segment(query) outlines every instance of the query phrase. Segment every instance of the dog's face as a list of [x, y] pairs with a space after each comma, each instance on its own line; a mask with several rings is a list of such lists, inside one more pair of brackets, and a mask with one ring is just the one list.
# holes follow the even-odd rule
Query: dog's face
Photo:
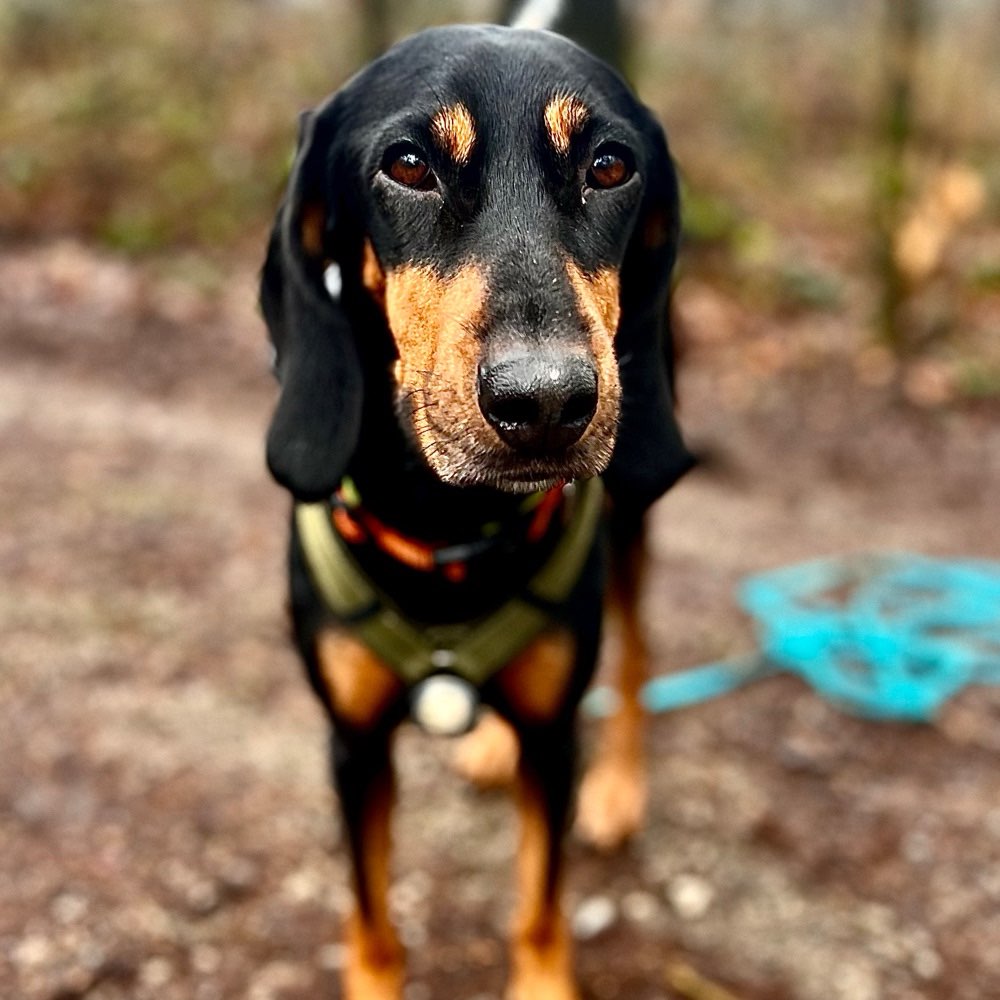
[[676, 240], [675, 186], [662, 137], [646, 111], [611, 70], [569, 43], [553, 35], [491, 28], [450, 28], [423, 33], [397, 46], [362, 72], [313, 115], [299, 156], [299, 190], [289, 193], [289, 239], [297, 242], [312, 283], [332, 261], [341, 267], [345, 310], [365, 295], [384, 318], [384, 330], [359, 331], [362, 336], [390, 335], [398, 420], [431, 469], [446, 483], [524, 491], [559, 480], [601, 474], [613, 456], [622, 403], [618, 337], [630, 256], [660, 256], [656, 287], [664, 288]]
[[620, 389], [614, 346], [620, 311], [620, 269], [642, 193], [643, 148], [635, 131], [583, 77], [570, 81], [549, 45], [498, 45], [491, 40], [435, 73], [421, 76], [392, 100], [403, 110], [382, 122], [364, 149], [362, 175], [369, 185], [362, 281], [384, 310], [399, 359], [395, 366], [399, 416], [433, 470], [446, 482], [528, 490], [553, 479], [594, 476], [603, 470], [611, 458], [619, 415]]

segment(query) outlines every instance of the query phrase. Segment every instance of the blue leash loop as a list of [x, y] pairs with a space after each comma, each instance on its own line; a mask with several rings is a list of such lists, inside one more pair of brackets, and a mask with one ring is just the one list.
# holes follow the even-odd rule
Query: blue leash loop
[[[708, 700], [775, 672], [791, 672], [804, 678], [817, 692], [844, 709], [869, 718], [930, 721], [948, 698], [972, 683], [1000, 683], [1000, 563], [983, 560], [948, 561], [910, 554], [853, 556], [818, 560], [748, 577], [739, 588], [740, 604], [756, 621], [760, 652], [741, 659], [712, 663], [655, 678], [644, 686], [641, 699], [649, 712], [662, 712]], [[614, 710], [614, 696], [607, 688], [598, 688], [589, 695], [584, 707], [593, 715], [607, 715]]]

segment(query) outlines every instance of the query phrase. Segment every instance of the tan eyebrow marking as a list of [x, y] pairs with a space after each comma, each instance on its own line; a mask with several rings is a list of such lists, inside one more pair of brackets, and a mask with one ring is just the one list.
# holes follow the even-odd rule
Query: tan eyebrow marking
[[568, 94], [554, 96], [546, 105], [543, 114], [545, 126], [552, 144], [559, 153], [566, 154], [569, 150], [570, 142], [574, 134], [581, 130], [589, 117], [589, 110], [578, 97]]
[[476, 141], [475, 123], [470, 112], [462, 102], [440, 109], [431, 121], [431, 133], [437, 144], [460, 165], [467, 163], [470, 157]]

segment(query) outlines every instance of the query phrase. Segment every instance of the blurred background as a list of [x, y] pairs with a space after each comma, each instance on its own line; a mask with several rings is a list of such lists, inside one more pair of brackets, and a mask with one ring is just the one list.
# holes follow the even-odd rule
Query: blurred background
[[[285, 639], [283, 551], [287, 501], [264, 473], [262, 437], [274, 401], [254, 280], [293, 148], [297, 112], [318, 102], [390, 41], [435, 22], [497, 20], [501, 3], [299, 0], [0, 0], [0, 997], [22, 1000], [336, 997], [338, 920], [350, 903], [339, 835], [325, 786], [325, 730]], [[703, 464], [657, 507], [655, 566], [645, 604], [658, 673], [752, 650], [755, 634], [732, 597], [745, 574], [822, 555], [891, 550], [1000, 559], [1000, 4], [993, 0], [638, 0], [588, 5], [575, 33], [615, 61], [665, 124], [684, 182], [684, 244], [675, 300], [681, 421]], [[881, 724], [850, 717], [791, 677], [778, 677], [654, 721], [651, 822], [629, 850], [608, 860], [571, 846], [569, 893], [586, 1000], [879, 1000], [978, 1000], [1000, 994], [1000, 696], [989, 686], [964, 691], [930, 725]], [[413, 960], [407, 1000], [500, 998], [514, 819], [504, 798], [467, 790], [448, 770], [451, 748], [404, 731], [396, 915]]]

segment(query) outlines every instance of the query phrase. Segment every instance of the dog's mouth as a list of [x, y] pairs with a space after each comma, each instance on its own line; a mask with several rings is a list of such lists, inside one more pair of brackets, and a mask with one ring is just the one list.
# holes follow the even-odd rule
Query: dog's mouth
[[600, 406], [578, 439], [566, 444], [533, 440], [520, 446], [506, 439], [479, 414], [462, 407], [451, 413], [441, 398], [430, 400], [428, 390], [400, 388], [397, 397], [397, 409], [400, 422], [417, 451], [434, 474], [446, 484], [461, 487], [484, 487], [512, 493], [526, 493], [549, 488], [558, 482], [592, 478], [601, 474], [610, 462], [615, 443], [619, 410], [616, 381], [610, 403]]

